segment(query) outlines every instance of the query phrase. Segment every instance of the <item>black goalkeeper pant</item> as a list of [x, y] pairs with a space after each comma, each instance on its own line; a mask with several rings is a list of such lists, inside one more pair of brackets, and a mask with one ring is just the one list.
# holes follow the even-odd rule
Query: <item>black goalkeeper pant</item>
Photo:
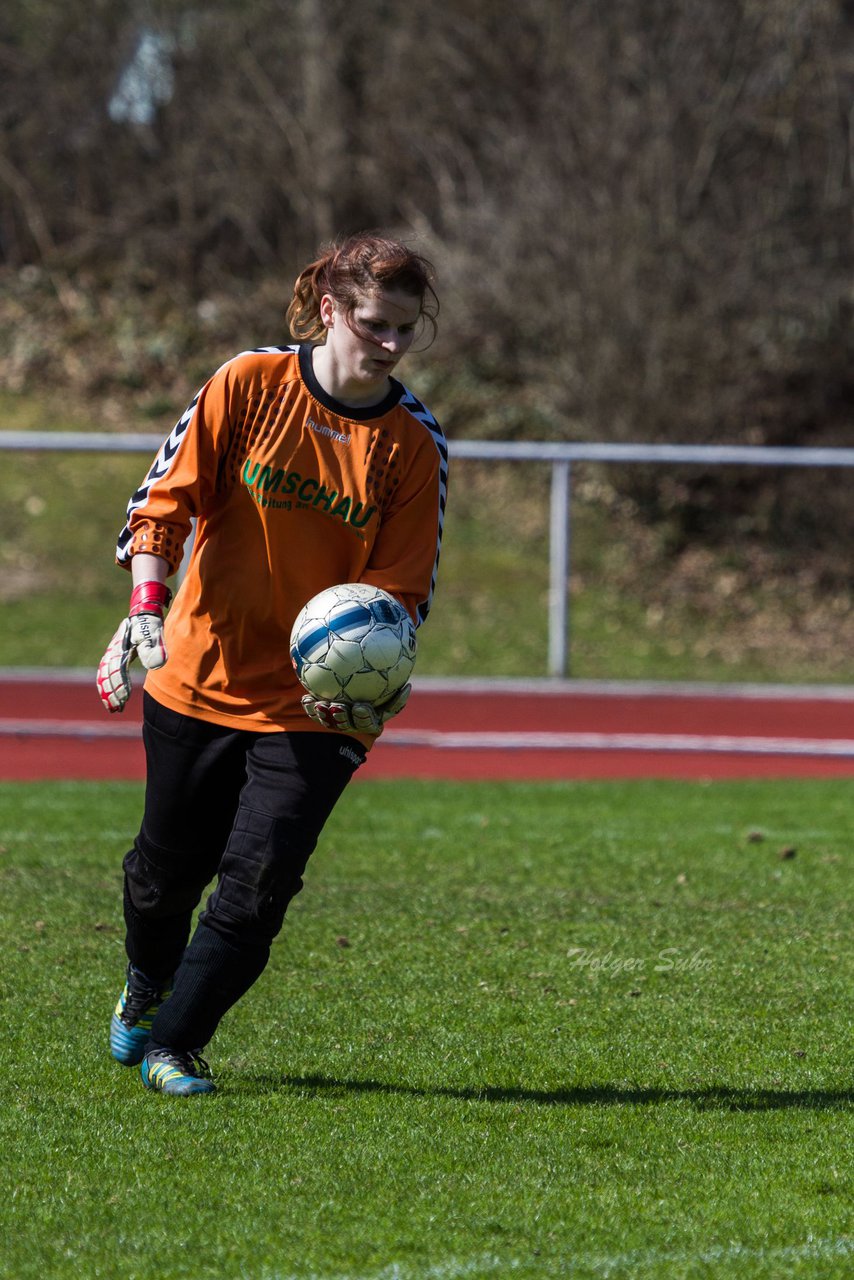
[[[131, 963], [153, 981], [172, 983], [172, 995], [162, 1004], [153, 1022], [152, 1043], [184, 1050], [204, 1047], [225, 1013], [260, 976], [268, 960], [272, 941], [281, 929], [288, 904], [302, 887], [302, 875], [326, 820], [366, 753], [360, 743], [339, 733], [255, 733], [223, 727], [171, 711], [145, 693], [143, 733], [147, 766], [144, 817], [134, 845], [124, 859], [124, 903], [127, 953]], [[190, 938], [193, 914], [205, 889], [216, 878], [217, 882]]]

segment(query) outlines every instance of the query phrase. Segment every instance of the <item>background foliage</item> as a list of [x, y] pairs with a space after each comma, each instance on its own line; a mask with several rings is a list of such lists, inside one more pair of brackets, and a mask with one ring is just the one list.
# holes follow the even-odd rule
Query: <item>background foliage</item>
[[[851, 126], [854, 77], [854, 4], [849, 0], [594, 0], [459, 0], [453, 5], [362, 0], [8, 0], [0, 16], [0, 351], [2, 378], [11, 390], [58, 387], [94, 404], [99, 426], [172, 416], [219, 360], [248, 345], [280, 339], [291, 278], [321, 242], [341, 232], [379, 225], [414, 239], [440, 269], [443, 333], [422, 366], [417, 385], [452, 436], [842, 445], [850, 441], [852, 277]], [[848, 584], [854, 515], [845, 487], [805, 473], [633, 472], [609, 476], [649, 524], [666, 524], [671, 553], [692, 545], [763, 540], [828, 579]]]

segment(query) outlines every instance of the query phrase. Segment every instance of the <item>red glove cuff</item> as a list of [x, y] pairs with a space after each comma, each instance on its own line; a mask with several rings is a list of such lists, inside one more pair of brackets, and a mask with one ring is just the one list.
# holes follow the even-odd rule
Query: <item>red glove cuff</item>
[[162, 618], [164, 609], [168, 606], [172, 598], [172, 593], [165, 583], [151, 580], [139, 584], [133, 588], [130, 601], [129, 616], [135, 616], [141, 613], [150, 613], [157, 614]]

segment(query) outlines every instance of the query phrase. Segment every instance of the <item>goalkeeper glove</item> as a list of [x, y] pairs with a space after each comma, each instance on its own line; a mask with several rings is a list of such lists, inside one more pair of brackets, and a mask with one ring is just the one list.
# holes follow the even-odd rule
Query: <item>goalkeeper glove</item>
[[173, 594], [165, 584], [155, 581], [147, 581], [135, 586], [132, 592], [128, 617], [121, 623], [99, 664], [96, 681], [99, 694], [107, 710], [111, 712], [122, 712], [133, 688], [128, 667], [136, 656], [148, 671], [163, 666], [168, 657], [163, 638], [164, 614]]
[[377, 705], [364, 702], [345, 703], [340, 701], [320, 700], [309, 694], [304, 695], [301, 700], [306, 714], [313, 720], [324, 727], [347, 733], [367, 734], [375, 737], [381, 733], [385, 722], [403, 710], [411, 691], [411, 685], [407, 684], [385, 702]]

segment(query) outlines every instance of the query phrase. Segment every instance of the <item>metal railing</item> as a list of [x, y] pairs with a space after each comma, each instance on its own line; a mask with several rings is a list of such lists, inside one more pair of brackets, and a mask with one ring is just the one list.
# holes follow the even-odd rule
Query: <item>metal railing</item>
[[[711, 467], [724, 465], [825, 468], [854, 468], [854, 448], [815, 448], [709, 445], [513, 442], [450, 440], [449, 447], [451, 459], [548, 463], [551, 467], [549, 536], [549, 588], [548, 675], [562, 678], [569, 673], [570, 642], [571, 500], [572, 466], [573, 462], [677, 464]], [[163, 442], [164, 434], [146, 433], [119, 435], [106, 432], [0, 432], [0, 449], [23, 451], [64, 451], [156, 454]]]

